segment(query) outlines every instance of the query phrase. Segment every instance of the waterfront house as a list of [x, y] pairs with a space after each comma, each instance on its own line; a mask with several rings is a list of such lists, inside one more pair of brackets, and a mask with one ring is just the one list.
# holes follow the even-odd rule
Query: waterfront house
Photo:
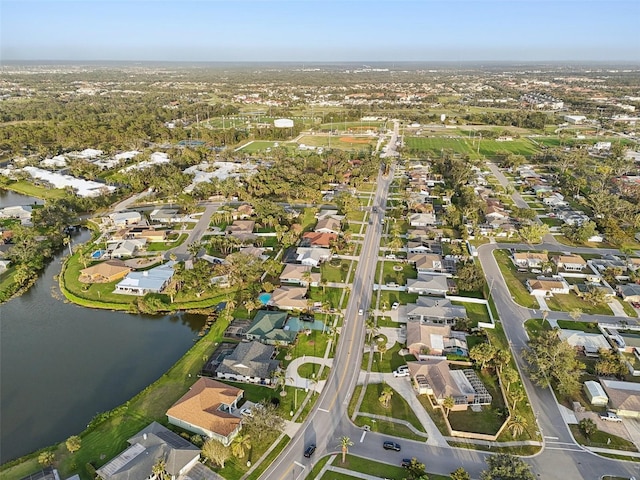
[[227, 380], [267, 385], [271, 384], [273, 373], [278, 369], [279, 361], [274, 359], [275, 353], [275, 347], [255, 341], [239, 343], [231, 354], [225, 357], [215, 371], [216, 377], [220, 379]]
[[149, 270], [132, 272], [128, 273], [126, 277], [117, 284], [114, 293], [143, 296], [149, 293], [160, 293], [169, 283], [174, 273], [173, 264], [176, 262], [167, 262], [167, 263], [153, 268]]
[[103, 262], [81, 270], [80, 272], [79, 281], [83, 283], [107, 283], [115, 281], [125, 277], [132, 270], [130, 267], [126, 266], [124, 262], [119, 260], [110, 260]]
[[290, 330], [286, 324], [288, 316], [286, 312], [263, 310], [259, 310], [256, 314], [253, 321], [244, 336], [249, 340], [256, 340], [269, 345], [288, 345], [294, 342], [297, 336], [297, 332]]

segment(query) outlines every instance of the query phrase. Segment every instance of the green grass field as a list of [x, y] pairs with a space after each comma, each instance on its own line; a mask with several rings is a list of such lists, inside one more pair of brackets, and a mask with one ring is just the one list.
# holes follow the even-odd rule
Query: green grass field
[[534, 154], [539, 150], [529, 139], [525, 138], [515, 139], [510, 142], [499, 142], [494, 140], [482, 139], [478, 149], [478, 140], [474, 143], [472, 139], [463, 138], [423, 137], [407, 137], [405, 140], [408, 150], [414, 149], [428, 154], [432, 156], [437, 156], [441, 155], [442, 150], [452, 150], [455, 154], [468, 155], [472, 158], [477, 158], [481, 156], [494, 157], [498, 151], [505, 151], [526, 156], [530, 156]]

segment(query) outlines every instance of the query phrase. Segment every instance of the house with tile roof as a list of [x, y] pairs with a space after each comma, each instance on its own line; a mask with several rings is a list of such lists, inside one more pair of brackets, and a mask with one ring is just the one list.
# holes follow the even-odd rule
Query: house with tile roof
[[223, 380], [228, 380], [267, 385], [272, 383], [273, 373], [278, 369], [279, 361], [274, 359], [275, 353], [275, 347], [270, 345], [266, 345], [257, 341], [239, 343], [231, 354], [225, 357], [217, 368], [215, 372], [216, 377]]
[[307, 287], [282, 286], [275, 289], [272, 293], [272, 295], [267, 304], [274, 307], [285, 310], [304, 310], [309, 307], [308, 300], [306, 297], [307, 291]]
[[226, 234], [236, 238], [242, 242], [253, 242], [257, 237], [253, 232], [255, 226], [255, 222], [250, 220], [235, 220], [232, 224], [227, 226], [225, 230]]
[[552, 257], [552, 262], [556, 264], [558, 269], [563, 269], [570, 272], [580, 272], [587, 266], [587, 262], [580, 255], [574, 254], [569, 255], [560, 255]]
[[520, 268], [541, 268], [542, 264], [548, 261], [548, 256], [546, 253], [538, 252], [517, 252], [513, 254], [513, 260], [516, 266]]
[[468, 351], [466, 339], [464, 333], [460, 332], [452, 332], [450, 325], [426, 324], [420, 322], [412, 321], [407, 323], [406, 328], [406, 344], [410, 354], [414, 355], [419, 361], [434, 356], [444, 356], [448, 353], [464, 356], [468, 355]]
[[339, 234], [341, 231], [341, 223], [339, 219], [329, 216], [319, 219], [314, 230], [314, 231], [320, 233], [326, 233]]
[[453, 411], [467, 410], [469, 405], [491, 405], [492, 397], [472, 369], [459, 370], [450, 370], [447, 360], [443, 359], [428, 359], [422, 362], [408, 362], [407, 364], [414, 389], [417, 394], [426, 394], [432, 397], [438, 405], [442, 405], [447, 397], [453, 397], [454, 401]]
[[302, 237], [300, 244], [300, 246], [305, 247], [320, 247], [329, 248], [334, 240], [338, 239], [336, 233], [311, 232], [305, 232]]
[[540, 277], [536, 279], [527, 279], [525, 283], [531, 295], [538, 296], [551, 296], [555, 294], [569, 294], [571, 287], [562, 277]]
[[108, 260], [84, 269], [80, 270], [80, 275], [78, 280], [82, 283], [109, 283], [124, 278], [132, 269], [126, 265], [122, 260]]
[[155, 421], [127, 440], [130, 446], [122, 453], [95, 471], [102, 480], [124, 480], [156, 478], [153, 474], [153, 466], [160, 460], [165, 461], [165, 470], [172, 480], [187, 474], [197, 464], [200, 457], [200, 449]]
[[249, 340], [256, 340], [269, 345], [288, 345], [294, 342], [297, 334], [297, 332], [291, 330], [286, 326], [288, 315], [286, 312], [264, 310], [258, 310], [253, 321], [244, 336]]
[[244, 391], [240, 389], [206, 377], [200, 377], [188, 392], [172, 405], [167, 412], [168, 422], [189, 431], [211, 438], [215, 439], [228, 446], [241, 430], [241, 418], [231, 413], [236, 411], [240, 401], [243, 397]]
[[313, 286], [317, 286], [321, 280], [321, 274], [312, 272], [312, 267], [310, 266], [298, 264], [285, 264], [285, 267], [279, 278], [281, 283], [293, 284], [306, 287], [310, 285]]

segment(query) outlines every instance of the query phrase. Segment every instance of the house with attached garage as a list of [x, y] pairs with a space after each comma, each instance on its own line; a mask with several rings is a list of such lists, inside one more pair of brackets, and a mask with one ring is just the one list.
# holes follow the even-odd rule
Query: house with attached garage
[[275, 346], [267, 345], [256, 341], [239, 343], [231, 354], [225, 357], [216, 369], [215, 374], [218, 379], [267, 385], [271, 384], [273, 373], [278, 369], [279, 361], [274, 359], [275, 353]]
[[420, 295], [439, 295], [444, 296], [450, 289], [449, 280], [445, 275], [440, 275], [418, 274], [417, 279], [407, 279], [407, 293], [417, 293]]
[[455, 324], [457, 319], [468, 318], [465, 306], [453, 305], [450, 300], [441, 298], [418, 297], [415, 303], [409, 303], [406, 307], [406, 318], [407, 322], [416, 321], [440, 324]]
[[640, 418], [640, 383], [613, 380], [602, 378], [598, 378], [609, 399], [608, 405], [609, 409], [613, 411], [618, 415], [622, 417]]
[[580, 272], [587, 266], [587, 262], [580, 255], [574, 254], [568, 255], [560, 255], [552, 257], [552, 262], [556, 264], [558, 269], [563, 269], [570, 272]]
[[259, 310], [256, 314], [253, 321], [245, 333], [245, 337], [249, 340], [256, 340], [269, 345], [288, 345], [294, 342], [298, 333], [292, 330], [286, 325], [288, 317], [286, 312], [263, 310]]
[[569, 294], [571, 286], [561, 277], [558, 276], [554, 277], [539, 277], [536, 279], [526, 279], [526, 286], [532, 296], [552, 296], [555, 294]]
[[542, 264], [549, 261], [547, 253], [537, 252], [517, 252], [513, 254], [513, 260], [515, 265], [519, 268], [541, 268]]
[[640, 302], [640, 284], [631, 283], [630, 284], [620, 285], [617, 288], [620, 295], [624, 301], [631, 302]]
[[285, 267], [279, 278], [280, 282], [282, 283], [298, 285], [306, 287], [309, 286], [317, 286], [321, 280], [321, 274], [319, 273], [312, 272], [312, 267], [307, 265], [297, 264], [285, 264]]
[[165, 462], [165, 470], [171, 480], [184, 479], [191, 469], [199, 465], [200, 449], [170, 430], [155, 421], [127, 440], [130, 446], [119, 455], [96, 470], [97, 476], [104, 480], [155, 479], [154, 467], [160, 460]]
[[189, 390], [168, 409], [166, 414], [169, 423], [194, 433], [215, 439], [228, 446], [241, 430], [241, 419], [235, 413], [244, 394], [243, 390], [209, 378], [201, 376]]

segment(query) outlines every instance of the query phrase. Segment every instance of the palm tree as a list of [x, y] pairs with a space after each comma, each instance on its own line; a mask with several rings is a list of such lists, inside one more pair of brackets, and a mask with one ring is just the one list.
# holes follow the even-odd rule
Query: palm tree
[[241, 434], [236, 437], [231, 445], [232, 454], [238, 458], [244, 458], [246, 452], [251, 449], [251, 438], [249, 434]]
[[369, 343], [371, 342], [373, 337], [377, 334], [378, 329], [374, 320], [372, 317], [368, 317], [366, 323], [367, 334]]
[[346, 460], [346, 455], [348, 452], [348, 448], [353, 445], [353, 443], [348, 436], [344, 436], [340, 438], [339, 445], [341, 449], [342, 453], [342, 462], [343, 464]]
[[387, 350], [386, 342], [379, 342], [377, 347], [380, 354], [380, 362], [382, 362], [383, 355]]
[[452, 409], [455, 405], [455, 400], [453, 396], [449, 395], [443, 401], [442, 405], [445, 409], [445, 413], [447, 417]]
[[515, 389], [511, 394], [511, 400], [513, 401], [512, 410], [513, 411], [515, 411], [518, 402], [523, 401], [526, 397], [526, 395], [523, 389]]
[[166, 478], [166, 462], [164, 458], [160, 456], [152, 467], [152, 472], [156, 479], [163, 480]]
[[388, 408], [392, 397], [393, 397], [394, 391], [390, 386], [386, 385], [385, 385], [382, 390], [381, 394], [379, 398], [380, 403], [386, 408]]
[[514, 415], [508, 423], [507, 425], [513, 437], [516, 438], [520, 436], [524, 431], [527, 427], [527, 422], [525, 418], [520, 415]]

